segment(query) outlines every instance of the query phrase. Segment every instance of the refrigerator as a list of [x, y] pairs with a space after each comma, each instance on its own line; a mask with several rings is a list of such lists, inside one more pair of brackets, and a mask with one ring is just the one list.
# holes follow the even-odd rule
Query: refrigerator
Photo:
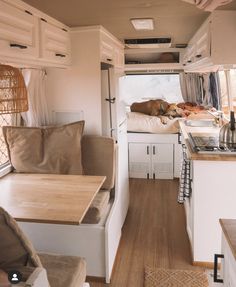
[[128, 152], [127, 129], [127, 123], [125, 110], [125, 106], [122, 100], [121, 94], [122, 90], [122, 81], [124, 76], [121, 72], [116, 70], [111, 66], [105, 66], [101, 72], [102, 107], [102, 135], [114, 138], [117, 144], [118, 150], [117, 155], [117, 167], [116, 190], [116, 196], [119, 203], [122, 207], [120, 218], [122, 226], [125, 219], [128, 208], [129, 202], [129, 185], [128, 162]]

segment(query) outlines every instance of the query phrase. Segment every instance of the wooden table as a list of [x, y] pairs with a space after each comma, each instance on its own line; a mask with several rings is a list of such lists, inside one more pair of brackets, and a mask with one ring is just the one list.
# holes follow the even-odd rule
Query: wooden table
[[47, 223], [60, 224], [79, 225], [82, 221], [92, 201], [105, 180], [104, 176], [57, 175], [47, 174], [16, 174], [12, 173], [0, 179], [0, 206], [7, 210], [17, 221]]

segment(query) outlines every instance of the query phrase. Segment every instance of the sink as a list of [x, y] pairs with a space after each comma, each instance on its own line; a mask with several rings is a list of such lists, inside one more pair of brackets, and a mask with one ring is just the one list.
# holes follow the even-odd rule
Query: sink
[[185, 125], [193, 127], [216, 127], [216, 124], [214, 120], [210, 119], [205, 119], [203, 120], [186, 120], [184, 121]]

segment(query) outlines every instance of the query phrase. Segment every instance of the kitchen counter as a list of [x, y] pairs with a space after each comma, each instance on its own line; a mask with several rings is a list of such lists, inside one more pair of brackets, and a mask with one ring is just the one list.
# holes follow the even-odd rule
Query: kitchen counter
[[236, 261], [236, 219], [220, 219], [220, 223], [224, 234], [227, 241], [229, 245], [233, 255]]
[[194, 127], [185, 125], [184, 120], [179, 120], [180, 129], [182, 134], [182, 136], [187, 147], [187, 151], [190, 159], [193, 160], [215, 161], [236, 161], [236, 154], [232, 155], [218, 154], [201, 154], [194, 151], [189, 141], [189, 133], [198, 133], [202, 135], [219, 134], [220, 128], [216, 127]]

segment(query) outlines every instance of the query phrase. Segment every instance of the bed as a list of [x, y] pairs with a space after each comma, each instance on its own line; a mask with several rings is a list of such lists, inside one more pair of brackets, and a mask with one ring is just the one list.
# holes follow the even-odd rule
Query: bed
[[169, 134], [178, 133], [179, 131], [179, 127], [178, 120], [182, 118], [180, 118], [168, 119], [170, 118], [166, 117], [165, 118], [166, 125], [162, 123], [160, 118], [155, 116], [151, 116], [140, 113], [134, 112], [128, 112], [127, 115], [127, 131], [130, 132], [148, 133], [161, 134]]

